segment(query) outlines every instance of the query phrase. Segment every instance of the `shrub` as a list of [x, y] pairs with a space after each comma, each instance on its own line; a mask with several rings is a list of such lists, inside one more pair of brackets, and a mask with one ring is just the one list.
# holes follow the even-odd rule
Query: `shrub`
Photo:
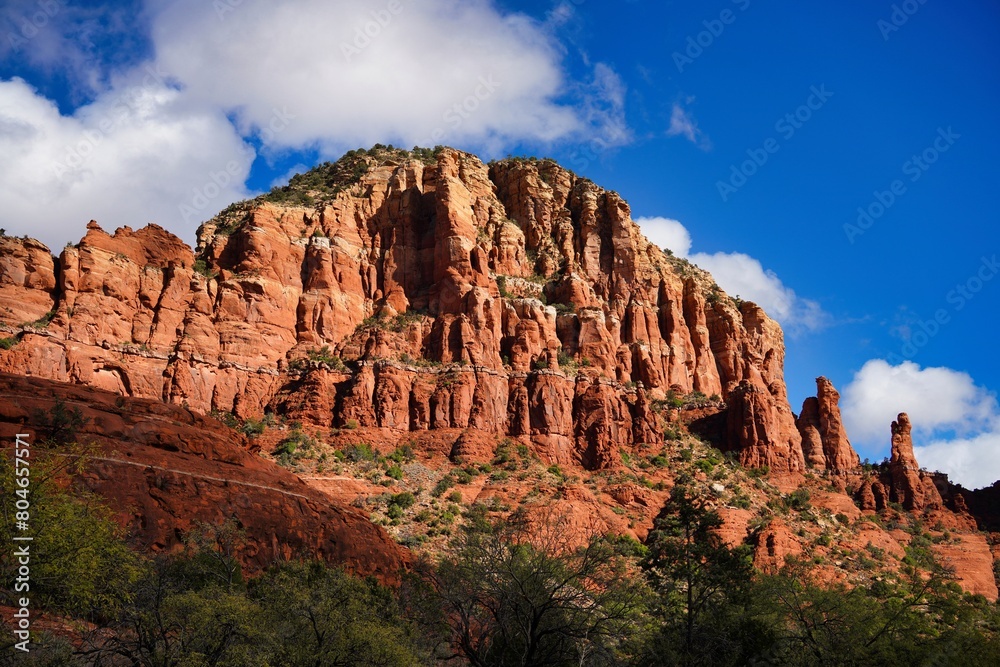
[[349, 462], [355, 463], [363, 461], [376, 461], [378, 457], [377, 451], [368, 443], [359, 443], [348, 446], [344, 451], [344, 455]]
[[0, 349], [7, 350], [11, 349], [18, 344], [19, 340], [15, 337], [9, 337], [5, 338], [0, 338]]
[[800, 488], [788, 495], [787, 502], [788, 508], [798, 511], [809, 509], [811, 495], [808, 489], [804, 488]]
[[265, 429], [265, 425], [263, 421], [248, 419], [243, 425], [242, 430], [243, 434], [249, 437], [254, 437], [263, 433]]
[[25, 325], [36, 329], [45, 328], [57, 314], [57, 312], [53, 310], [48, 312], [40, 318], [32, 322]]
[[389, 505], [399, 507], [402, 509], [407, 509], [411, 507], [415, 504], [415, 498], [412, 493], [407, 491], [391, 496], [389, 500]]
[[455, 480], [450, 474], [445, 476], [436, 484], [430, 494], [434, 497], [439, 497], [455, 485]]
[[197, 273], [205, 277], [210, 279], [214, 278], [218, 275], [217, 271], [212, 270], [204, 259], [196, 259], [193, 266], [193, 270]]
[[389, 459], [399, 464], [411, 462], [416, 458], [413, 446], [409, 443], [399, 446], [391, 453], [386, 457]]

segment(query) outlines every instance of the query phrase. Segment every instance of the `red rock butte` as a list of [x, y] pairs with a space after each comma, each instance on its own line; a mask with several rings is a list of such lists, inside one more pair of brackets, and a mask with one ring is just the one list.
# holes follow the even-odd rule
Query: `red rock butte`
[[[292, 187], [234, 205], [198, 228], [196, 249], [157, 225], [108, 233], [91, 221], [85, 237], [56, 256], [31, 239], [0, 238], [0, 328], [11, 343], [0, 348], [0, 372], [176, 405], [175, 424], [215, 410], [255, 419], [269, 412], [319, 428], [363, 427], [394, 441], [416, 432], [439, 432], [464, 458], [488, 457], [497, 439], [509, 436], [529, 445], [545, 462], [602, 471], [621, 464], [620, 452], [665, 442], [657, 404], [696, 391], [708, 399], [689, 423], [746, 467], [767, 467], [775, 474], [824, 473], [840, 491], [850, 488], [867, 511], [897, 502], [912, 510], [958, 507], [964, 526], [968, 518], [962, 496], [938, 492], [934, 476], [918, 470], [905, 414], [892, 426], [892, 457], [887, 474], [864, 478], [842, 422], [835, 388], [823, 377], [797, 417], [789, 404], [783, 372], [783, 330], [758, 305], [729, 297], [707, 273], [646, 240], [622, 198], [548, 160], [509, 159], [487, 165], [471, 154], [441, 148], [432, 157], [393, 150], [354, 152], [292, 181]], [[9, 391], [29, 391], [9, 378]], [[992, 582], [980, 592], [996, 598]]]

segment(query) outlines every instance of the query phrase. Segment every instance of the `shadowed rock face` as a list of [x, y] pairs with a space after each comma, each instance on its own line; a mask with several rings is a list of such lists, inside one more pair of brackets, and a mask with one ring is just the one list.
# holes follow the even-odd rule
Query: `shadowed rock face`
[[[366, 175], [318, 209], [284, 206], [257, 199], [233, 208], [199, 228], [198, 254], [155, 224], [134, 232], [126, 226], [109, 235], [92, 222], [84, 239], [54, 260], [40, 244], [5, 238], [0, 263], [0, 323], [21, 340], [12, 350], [0, 352], [0, 369], [180, 404], [205, 412], [216, 408], [249, 418], [282, 403], [294, 418], [341, 426], [345, 420], [401, 432], [449, 427], [531, 438], [539, 449], [557, 451], [592, 468], [612, 465], [611, 451], [661, 439], [650, 404], [670, 390], [737, 397], [727, 449], [740, 450], [743, 463], [797, 471], [804, 467], [799, 434], [788, 402], [783, 377], [783, 337], [779, 326], [752, 303], [736, 306], [702, 271], [646, 242], [622, 198], [549, 162], [505, 161], [487, 167], [472, 155], [444, 149], [433, 163], [371, 159]], [[57, 314], [44, 329], [19, 327], [51, 310]], [[335, 356], [349, 363], [345, 373], [322, 362]]]
[[276, 561], [307, 554], [338, 563], [359, 574], [376, 576], [385, 581], [396, 581], [411, 557], [386, 534], [355, 509], [341, 505], [281, 468], [247, 451], [243, 437], [213, 419], [205, 418], [180, 407], [143, 399], [127, 399], [106, 392], [44, 380], [0, 374], [0, 442], [13, 443], [15, 433], [29, 433], [37, 456], [60, 456], [58, 448], [42, 448], [36, 412], [50, 412], [57, 401], [63, 401], [68, 409], [80, 409], [87, 422], [78, 432], [77, 440], [98, 447], [75, 482], [105, 498], [146, 551], [167, 552], [181, 547], [184, 535], [199, 522], [217, 524], [232, 518], [246, 531], [248, 544], [240, 556], [252, 572]]

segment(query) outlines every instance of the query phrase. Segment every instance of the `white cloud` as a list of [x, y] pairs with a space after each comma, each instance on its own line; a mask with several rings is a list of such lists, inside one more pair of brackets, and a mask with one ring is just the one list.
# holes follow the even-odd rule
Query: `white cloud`
[[828, 323], [829, 317], [817, 302], [799, 297], [792, 289], [784, 285], [773, 271], [765, 270], [759, 261], [743, 253], [691, 253], [691, 236], [683, 224], [675, 220], [661, 217], [644, 217], [636, 220], [649, 240], [661, 247], [669, 248], [675, 255], [688, 259], [712, 274], [718, 284], [728, 293], [756, 303], [786, 328], [793, 335], [804, 330], [818, 330]]
[[[253, 156], [222, 112], [193, 111], [183, 105], [179, 93], [151, 76], [144, 85], [139, 76], [121, 82], [96, 101], [66, 117], [50, 102], [21, 80], [0, 81], [0, 155], [0, 204], [8, 233], [32, 235], [58, 252], [65, 242], [79, 240], [89, 219], [96, 219], [108, 230], [125, 225], [138, 227], [154, 221], [191, 240], [196, 225], [232, 201], [247, 195], [243, 187]], [[196, 200], [196, 190], [204, 198]]]
[[[373, 3], [290, 0], [279, 5], [261, 0], [246, 0], [220, 17], [216, 7], [201, 0], [175, 0], [153, 19], [153, 36], [160, 65], [183, 83], [186, 95], [195, 102], [236, 112], [242, 132], [265, 128], [275, 109], [285, 109], [295, 119], [279, 136], [264, 136], [265, 144], [279, 148], [317, 144], [325, 155], [339, 155], [345, 148], [391, 142], [404, 145], [472, 142], [483, 147], [518, 139], [550, 141], [593, 129], [576, 107], [561, 99], [568, 87], [560, 63], [563, 54], [545, 26], [521, 14], [503, 13], [487, 1], [428, 0]], [[614, 94], [613, 89], [591, 88], [591, 92]]]
[[966, 439], [938, 440], [931, 442], [925, 446], [915, 447], [914, 451], [918, 461], [923, 467], [947, 473], [951, 481], [960, 483], [967, 488], [974, 489], [990, 486], [1000, 478], [1000, 429]]
[[662, 217], [642, 217], [635, 220], [648, 240], [663, 249], [668, 249], [679, 257], [688, 257], [692, 242], [690, 234], [683, 224], [676, 220]]
[[[325, 159], [339, 156], [345, 149], [381, 143], [461, 146], [490, 155], [502, 154], [512, 143], [601, 138], [605, 145], [619, 145], [630, 140], [624, 117], [625, 86], [611, 67], [597, 62], [588, 81], [568, 80], [561, 64], [565, 55], [547, 23], [498, 9], [491, 0], [388, 0], [380, 2], [310, 0], [219, 2], [175, 0], [148, 4], [140, 25], [149, 29], [155, 61], [113, 74], [109, 62], [99, 61], [84, 88], [96, 88], [91, 103], [66, 114], [19, 79], [0, 83], [0, 203], [8, 233], [35, 235], [55, 249], [80, 237], [83, 223], [92, 218], [108, 228], [157, 222], [192, 242], [195, 225], [248, 193], [244, 186], [254, 156], [243, 139], [253, 136], [260, 140], [266, 157], [296, 150], [317, 150]], [[70, 48], [61, 27], [24, 46], [37, 61], [60, 63], [51, 50], [63, 51], [68, 61], [80, 60], [80, 49]], [[78, 75], [76, 65], [65, 64], [67, 79]], [[158, 73], [151, 83], [140, 85], [148, 70]], [[230, 182], [221, 187], [212, 182], [213, 173]], [[72, 155], [76, 148], [87, 153], [80, 161]]]
[[695, 253], [689, 256], [690, 261], [711, 273], [717, 282], [727, 293], [756, 303], [794, 335], [804, 330], [819, 330], [828, 324], [829, 316], [816, 301], [799, 297], [794, 290], [786, 286], [773, 271], [764, 269], [760, 261], [742, 253], [718, 253], [713, 254]]
[[943, 367], [922, 368], [914, 362], [906, 361], [895, 367], [879, 358], [867, 362], [843, 391], [841, 404], [846, 428], [855, 443], [885, 451], [890, 441], [890, 425], [900, 411], [908, 413], [913, 424], [915, 453], [922, 466], [948, 473], [952, 479], [974, 488], [1000, 479], [1000, 406], [992, 393], [976, 384], [971, 376], [966, 373]]

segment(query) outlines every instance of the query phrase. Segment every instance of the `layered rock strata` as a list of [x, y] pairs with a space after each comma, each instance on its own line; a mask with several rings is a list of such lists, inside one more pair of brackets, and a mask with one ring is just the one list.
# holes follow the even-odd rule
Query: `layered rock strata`
[[787, 398], [782, 371], [784, 351], [781, 328], [752, 303], [737, 304], [717, 288], [707, 274], [646, 241], [621, 198], [549, 162], [509, 160], [487, 166], [471, 155], [444, 149], [430, 166], [417, 160], [370, 159], [365, 175], [321, 206], [304, 208], [257, 199], [233, 207], [200, 228], [196, 252], [156, 225], [107, 233], [92, 222], [83, 240], [54, 259], [36, 242], [4, 239], [0, 291], [0, 322], [18, 344], [0, 354], [0, 370], [91, 386], [129, 396], [155, 398], [201, 411], [231, 411], [242, 417], [259, 416], [295, 394], [303, 420], [340, 426], [349, 420], [398, 432], [438, 428], [470, 428], [530, 440], [556, 460], [569, 459], [593, 468], [613, 465], [619, 449], [661, 440], [655, 402], [669, 392], [716, 394], [731, 404], [728, 448], [740, 451], [743, 463], [785, 470], [804, 469], [801, 441]]

